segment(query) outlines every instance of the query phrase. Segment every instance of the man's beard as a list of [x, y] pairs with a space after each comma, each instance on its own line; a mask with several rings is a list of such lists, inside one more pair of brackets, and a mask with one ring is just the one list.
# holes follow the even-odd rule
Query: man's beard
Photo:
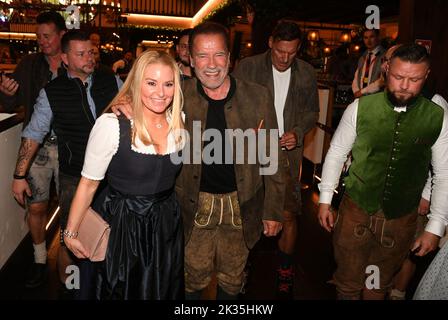
[[409, 98], [405, 99], [401, 99], [395, 96], [394, 93], [393, 93], [388, 90], [386, 90], [387, 92], [387, 96], [392, 105], [396, 107], [403, 107], [411, 105], [417, 100], [418, 96], [412, 96]]

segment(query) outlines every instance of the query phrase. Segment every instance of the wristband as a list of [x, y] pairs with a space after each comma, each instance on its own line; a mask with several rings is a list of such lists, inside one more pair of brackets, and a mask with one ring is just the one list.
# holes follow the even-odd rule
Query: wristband
[[27, 175], [19, 175], [15, 174], [13, 175], [14, 179], [21, 180], [26, 179], [27, 177]]
[[78, 232], [73, 232], [66, 229], [65, 229], [63, 233], [64, 237], [70, 238], [73, 239], [77, 238], [78, 234]]

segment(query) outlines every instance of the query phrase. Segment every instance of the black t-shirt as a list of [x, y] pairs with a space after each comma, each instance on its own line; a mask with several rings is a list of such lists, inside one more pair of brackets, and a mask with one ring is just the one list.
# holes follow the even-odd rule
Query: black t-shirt
[[[204, 141], [201, 181], [200, 186], [200, 191], [215, 194], [229, 193], [237, 190], [233, 160], [233, 156], [229, 141], [225, 139], [225, 130], [227, 127], [224, 110], [226, 102], [231, 99], [236, 89], [235, 79], [230, 76], [231, 84], [230, 89], [225, 99], [219, 100], [214, 100], [207, 96], [198, 80], [198, 90], [209, 102], [205, 129], [215, 129], [219, 131], [222, 140], [221, 149], [221, 156], [215, 154], [214, 150], [211, 145], [209, 151], [207, 145], [213, 143], [214, 139], [212, 136], [209, 141]], [[216, 160], [210, 164], [204, 163], [204, 157], [211, 157]], [[230, 164], [225, 163], [226, 158], [232, 159]]]

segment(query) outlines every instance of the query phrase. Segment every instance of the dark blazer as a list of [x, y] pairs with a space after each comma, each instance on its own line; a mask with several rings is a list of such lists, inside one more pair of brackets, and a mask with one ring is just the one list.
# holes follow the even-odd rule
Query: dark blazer
[[[248, 164], [247, 146], [244, 155], [244, 163], [234, 165], [237, 190], [243, 225], [243, 231], [246, 244], [249, 249], [253, 247], [260, 237], [263, 230], [262, 220], [282, 221], [282, 215], [285, 191], [285, 171], [280, 168], [285, 165], [285, 159], [278, 143], [276, 150], [279, 158], [273, 159], [271, 164], [278, 167], [273, 175], [260, 175], [260, 170], [263, 166], [257, 158], [255, 164]], [[263, 118], [265, 129], [277, 128], [275, 113], [272, 97], [264, 87], [236, 79], [236, 90], [233, 96], [224, 106], [227, 129], [240, 129], [244, 130], [257, 128]], [[201, 177], [201, 164], [184, 164], [176, 183], [176, 191], [182, 210], [186, 242], [189, 240], [198, 206], [198, 202]], [[185, 126], [191, 137], [193, 130], [193, 121], [201, 121], [201, 137], [205, 127], [208, 107], [208, 102], [197, 90], [197, 79], [193, 78], [185, 81], [183, 92], [185, 97], [184, 110], [186, 115]], [[190, 141], [190, 154], [193, 159], [193, 143]], [[267, 150], [270, 150], [270, 142], [267, 138]]]
[[[382, 69], [381, 67], [382, 63], [382, 59], [386, 52], [386, 50], [380, 45], [374, 61], [371, 67], [372, 71], [369, 84], [366, 88], [368, 88], [366, 93], [365, 91], [366, 89], [363, 90], [363, 95], [372, 94], [382, 90], [382, 85], [377, 84], [376, 86], [372, 84], [376, 82], [382, 77]], [[368, 50], [366, 50], [358, 60], [357, 68], [355, 72], [354, 78], [352, 84], [352, 90], [355, 94], [357, 91], [362, 89], [362, 83], [361, 81], [363, 76], [362, 71], [364, 65], [366, 61], [365, 61], [368, 55]]]
[[[298, 181], [300, 165], [302, 159], [304, 135], [315, 126], [319, 113], [319, 107], [317, 83], [315, 72], [312, 66], [303, 60], [296, 58], [291, 67], [291, 78], [283, 114], [285, 132], [292, 131], [296, 133], [298, 140], [298, 147], [287, 152], [292, 177], [296, 181]], [[274, 85], [271, 56], [271, 49], [264, 53], [243, 59], [237, 66], [234, 72], [235, 77], [262, 85], [267, 88], [274, 98]]]

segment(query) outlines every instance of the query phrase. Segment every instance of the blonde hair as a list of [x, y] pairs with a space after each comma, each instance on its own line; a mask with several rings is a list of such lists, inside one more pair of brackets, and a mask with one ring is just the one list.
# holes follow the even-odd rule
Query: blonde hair
[[173, 58], [165, 52], [153, 51], [147, 50], [138, 57], [128, 75], [126, 80], [118, 93], [105, 110], [106, 113], [113, 105], [119, 104], [124, 100], [128, 100], [133, 110], [132, 144], [134, 144], [137, 136], [144, 145], [149, 145], [154, 144], [147, 129], [146, 122], [143, 111], [145, 107], [143, 104], [141, 96], [141, 88], [143, 83], [145, 70], [150, 64], [162, 64], [170, 67], [174, 74], [174, 96], [170, 106], [166, 109], [166, 115], [169, 120], [169, 129], [175, 136], [176, 145], [180, 146], [183, 138], [181, 132], [184, 127], [181, 114], [183, 106], [183, 97], [181, 89], [180, 70], [177, 64]]

